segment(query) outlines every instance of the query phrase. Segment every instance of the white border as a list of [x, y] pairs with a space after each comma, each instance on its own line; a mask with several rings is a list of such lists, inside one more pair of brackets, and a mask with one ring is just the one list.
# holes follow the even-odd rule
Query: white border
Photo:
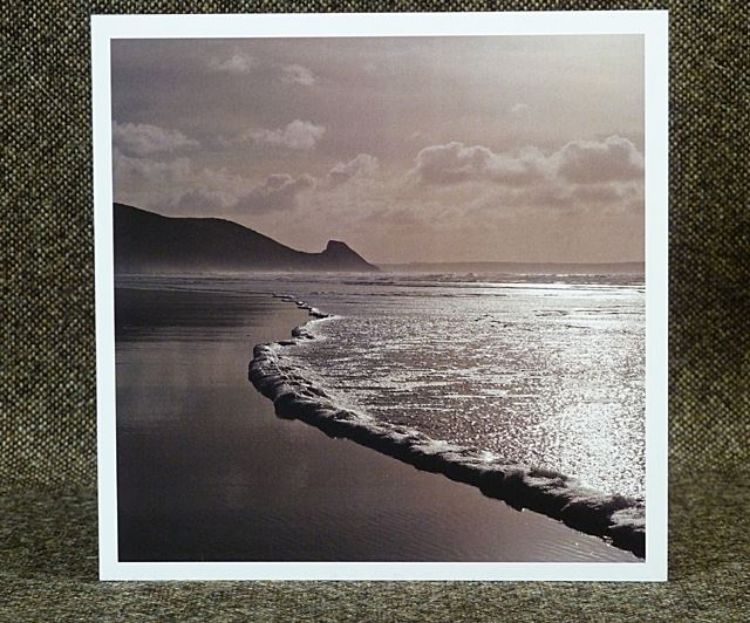
[[[664, 581], [667, 577], [667, 281], [668, 15], [666, 11], [599, 11], [593, 12], [336, 14], [276, 15], [176, 15], [100, 16], [91, 17], [95, 231], [99, 530], [99, 567], [101, 580], [208, 580], [212, 579], [317, 580], [523, 580]], [[117, 516], [115, 418], [114, 275], [113, 271], [110, 40], [122, 38], [205, 38], [506, 35], [545, 35], [552, 34], [643, 34], [645, 42], [646, 345], [646, 435], [647, 557], [643, 563], [285, 563], [122, 563], [117, 560]]]

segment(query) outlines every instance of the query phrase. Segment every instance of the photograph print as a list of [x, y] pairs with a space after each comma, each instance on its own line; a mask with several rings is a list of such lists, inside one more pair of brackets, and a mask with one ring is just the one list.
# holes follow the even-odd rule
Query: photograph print
[[[100, 365], [100, 482], [104, 578], [461, 578], [637, 579], [646, 562], [663, 560], [666, 543], [648, 539], [647, 509], [661, 535], [666, 489], [646, 487], [666, 475], [666, 442], [648, 435], [666, 422], [659, 348], [667, 334], [648, 320], [665, 309], [666, 240], [647, 228], [666, 217], [666, 203], [646, 192], [647, 155], [660, 166], [658, 149], [647, 153], [648, 32], [618, 32], [505, 32], [502, 14], [493, 16], [498, 34], [362, 34], [363, 16], [328, 16], [343, 32], [315, 37], [298, 30], [271, 36], [247, 15], [247, 37], [222, 28], [233, 16], [209, 19], [206, 35], [115, 34], [118, 17], [105, 18], [108, 84], [94, 84], [108, 94], [102, 120], [107, 182], [97, 195], [97, 257]], [[179, 27], [180, 18], [157, 18]]]

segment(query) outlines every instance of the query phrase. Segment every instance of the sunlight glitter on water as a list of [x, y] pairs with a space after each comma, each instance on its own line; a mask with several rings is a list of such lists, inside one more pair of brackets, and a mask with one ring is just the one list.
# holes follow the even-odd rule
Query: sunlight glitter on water
[[407, 425], [438, 439], [491, 451], [509, 462], [551, 468], [576, 477], [602, 492], [642, 496], [644, 491], [645, 399], [644, 381], [645, 349], [644, 295], [641, 288], [573, 285], [556, 289], [551, 298], [549, 285], [514, 287], [511, 296], [479, 287], [469, 292], [442, 284], [429, 294], [388, 291], [369, 284], [341, 294], [310, 295], [315, 306], [340, 315], [315, 327], [322, 338], [293, 348], [287, 355], [343, 404], [392, 423]]

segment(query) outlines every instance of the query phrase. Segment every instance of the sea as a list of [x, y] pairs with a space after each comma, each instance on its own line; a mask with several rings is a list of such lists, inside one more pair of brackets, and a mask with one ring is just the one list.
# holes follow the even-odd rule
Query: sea
[[245, 295], [249, 293], [280, 297], [312, 307], [316, 312], [305, 327], [306, 339], [286, 342], [274, 351], [284, 367], [319, 389], [340, 408], [450, 444], [473, 449], [505, 463], [552, 470], [571, 477], [595, 491], [643, 500], [645, 494], [645, 288], [642, 274], [620, 274], [400, 273], [366, 274], [284, 274], [157, 276], [117, 276], [118, 287]]

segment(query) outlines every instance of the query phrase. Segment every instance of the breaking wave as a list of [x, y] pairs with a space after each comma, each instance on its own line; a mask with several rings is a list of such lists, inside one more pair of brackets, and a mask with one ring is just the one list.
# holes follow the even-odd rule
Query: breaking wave
[[292, 330], [292, 340], [256, 345], [249, 366], [249, 378], [258, 391], [271, 400], [279, 417], [300, 420], [316, 427], [332, 438], [346, 438], [412, 465], [419, 469], [444, 475], [453, 480], [476, 486], [486, 496], [502, 500], [518, 509], [526, 508], [544, 514], [580, 531], [602, 537], [616, 546], [630, 551], [643, 558], [645, 554], [645, 502], [641, 499], [615, 494], [605, 494], [584, 485], [577, 479], [555, 471], [505, 461], [495, 453], [433, 439], [416, 429], [375, 419], [366, 413], [341, 406], [321, 387], [304, 376], [283, 354], [286, 349], [303, 341], [317, 339], [314, 330], [316, 323], [325, 322], [335, 317], [290, 296], [273, 295], [307, 311], [312, 320]]

